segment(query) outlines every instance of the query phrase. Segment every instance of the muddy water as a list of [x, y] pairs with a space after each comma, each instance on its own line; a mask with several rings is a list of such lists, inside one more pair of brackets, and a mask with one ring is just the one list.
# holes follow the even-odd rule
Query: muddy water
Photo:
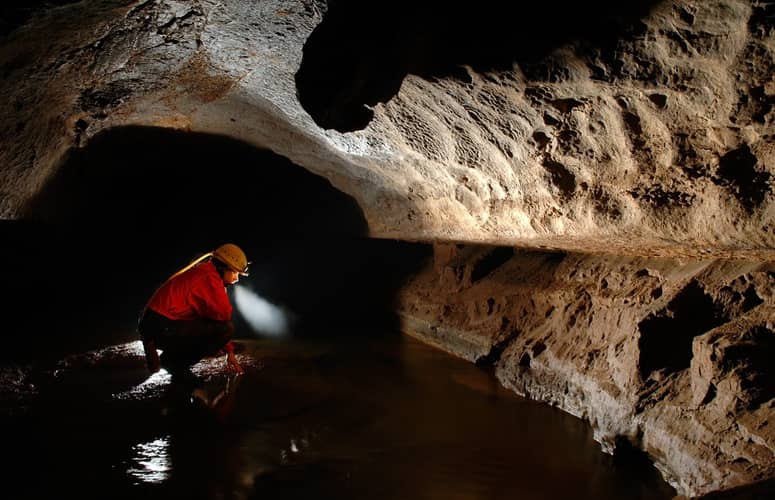
[[248, 373], [232, 379], [218, 371], [223, 360], [208, 360], [195, 367], [209, 399], [218, 399], [212, 410], [195, 403], [162, 373], [146, 379], [138, 344], [129, 344], [61, 360], [56, 366], [18, 366], [5, 369], [2, 434], [6, 456], [14, 459], [2, 466], [11, 498], [58, 498], [64, 496], [111, 498], [323, 498], [352, 499], [670, 499], [674, 493], [648, 464], [635, 459], [616, 459], [602, 454], [585, 423], [552, 408], [524, 400], [499, 387], [490, 373], [398, 334], [369, 339], [310, 342], [247, 341], [241, 357]]

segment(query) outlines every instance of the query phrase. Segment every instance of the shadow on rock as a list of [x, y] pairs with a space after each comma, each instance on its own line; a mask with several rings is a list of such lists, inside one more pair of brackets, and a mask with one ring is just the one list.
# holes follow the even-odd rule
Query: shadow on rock
[[374, 113], [367, 107], [390, 100], [398, 91], [406, 75], [411, 73], [426, 78], [453, 77], [470, 82], [470, 78], [461, 65], [468, 65], [479, 71], [510, 69], [516, 62], [528, 77], [553, 80], [558, 76], [546, 57], [553, 50], [570, 42], [579, 42], [591, 51], [612, 47], [618, 39], [635, 37], [643, 26], [640, 21], [660, 0], [640, 0], [624, 3], [611, 0], [522, 2], [481, 1], [474, 4], [452, 4], [438, 0], [377, 0], [366, 2], [359, 0], [339, 0], [329, 2], [328, 11], [306, 42], [301, 66], [296, 75], [297, 90], [301, 104], [319, 126], [344, 132], [366, 128]]

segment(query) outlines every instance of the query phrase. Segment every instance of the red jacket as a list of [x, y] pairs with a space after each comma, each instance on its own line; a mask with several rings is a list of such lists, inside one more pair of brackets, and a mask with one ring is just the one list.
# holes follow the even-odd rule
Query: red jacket
[[172, 320], [191, 320], [201, 318], [223, 321], [230, 321], [232, 313], [232, 307], [229, 300], [224, 283], [212, 262], [204, 262], [169, 280], [156, 291], [150, 300], [148, 307], [154, 311]]
[[[172, 320], [190, 320], [204, 318], [219, 321], [231, 321], [232, 307], [223, 281], [212, 262], [204, 262], [165, 282], [152, 296], [147, 307], [156, 312]], [[233, 352], [233, 345], [229, 341], [226, 346], [228, 351]]]

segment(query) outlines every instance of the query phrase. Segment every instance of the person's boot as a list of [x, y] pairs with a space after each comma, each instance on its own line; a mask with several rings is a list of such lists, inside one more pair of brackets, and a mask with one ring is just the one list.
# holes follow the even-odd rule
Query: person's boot
[[158, 372], [161, 366], [160, 361], [159, 355], [155, 345], [155, 341], [148, 339], [143, 339], [143, 345], [145, 354], [146, 362], [148, 369], [152, 374]]

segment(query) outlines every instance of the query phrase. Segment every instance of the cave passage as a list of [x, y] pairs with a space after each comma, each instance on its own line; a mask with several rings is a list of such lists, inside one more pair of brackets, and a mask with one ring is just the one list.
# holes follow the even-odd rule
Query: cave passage
[[[125, 495], [134, 498], [221, 498], [238, 490], [242, 498], [451, 498], [462, 491], [467, 498], [620, 498], [665, 499], [674, 494], [650, 467], [602, 454], [583, 421], [542, 404], [525, 401], [501, 387], [490, 372], [400, 335], [392, 303], [399, 286], [431, 256], [427, 245], [368, 239], [362, 212], [352, 199], [282, 157], [224, 137], [131, 126], [105, 132], [71, 154], [27, 208], [23, 221], [0, 223], [9, 278], [3, 282], [13, 316], [3, 365], [0, 374], [12, 397], [3, 404], [1, 436], [16, 460], [3, 471], [20, 479], [12, 490], [43, 499], [64, 492], [80, 498]], [[166, 372], [149, 377], [134, 330], [137, 315], [156, 286], [179, 267], [226, 240], [241, 245], [252, 259], [251, 274], [240, 286], [296, 313], [291, 338], [253, 337], [246, 322], [238, 326], [247, 369], [224, 425], [178, 398]], [[212, 358], [196, 365], [207, 384], [223, 386], [222, 359]], [[513, 255], [510, 249], [490, 254], [477, 265], [472, 277], [480, 279]]]
[[[11, 269], [4, 296], [11, 297], [10, 310], [16, 311], [8, 336], [14, 348], [3, 351], [9, 356], [40, 355], [41, 345], [53, 352], [94, 347], [133, 338], [136, 319], [153, 290], [172, 273], [200, 255], [227, 241], [240, 245], [252, 261], [250, 276], [238, 285], [293, 313], [296, 335], [342, 334], [356, 330], [365, 318], [398, 331], [392, 307], [393, 294], [405, 276], [422, 261], [427, 251], [425, 246], [366, 238], [367, 226], [356, 202], [319, 177], [275, 154], [229, 138], [157, 128], [131, 127], [110, 130], [94, 138], [84, 148], [73, 150], [50, 181], [27, 206], [24, 220], [0, 224], [5, 237], [3, 256]], [[235, 312], [239, 336], [250, 330]]]
[[643, 34], [645, 25], [640, 21], [662, 0], [635, 0], [628, 2], [616, 2], [612, 0], [561, 0], [518, 2], [488, 0], [456, 5], [438, 0], [331, 0], [322, 22], [313, 31], [304, 46], [302, 62], [296, 76], [297, 93], [301, 104], [319, 126], [344, 132], [363, 129], [374, 115], [368, 107], [395, 97], [407, 73], [427, 78], [452, 77], [467, 81], [471, 79], [461, 65], [467, 65], [480, 72], [509, 69], [516, 63], [529, 80], [556, 81], [563, 78], [563, 71], [547, 57], [554, 49], [570, 42], [576, 42], [586, 54], [596, 55], [613, 53], [619, 39], [635, 39]]

